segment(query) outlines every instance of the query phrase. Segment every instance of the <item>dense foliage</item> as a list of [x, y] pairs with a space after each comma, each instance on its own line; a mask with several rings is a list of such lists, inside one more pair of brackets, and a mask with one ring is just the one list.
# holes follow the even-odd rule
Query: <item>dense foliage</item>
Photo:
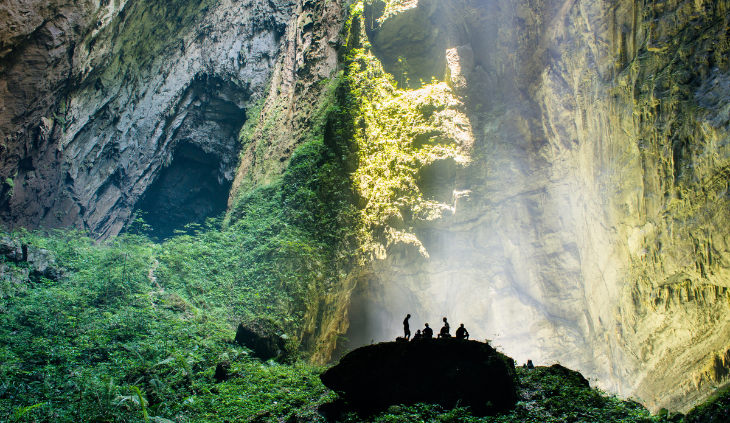
[[352, 133], [352, 142], [357, 152], [357, 165], [353, 172], [353, 185], [360, 199], [360, 214], [358, 238], [365, 252], [377, 257], [382, 255], [388, 245], [398, 242], [414, 245], [422, 254], [428, 255], [412, 228], [413, 220], [431, 220], [439, 217], [452, 206], [451, 199], [440, 200], [425, 196], [419, 184], [424, 176], [419, 172], [425, 167], [439, 161], [452, 160], [457, 166], [464, 166], [470, 162], [468, 141], [470, 137], [462, 110], [463, 106], [446, 83], [433, 80], [416, 90], [399, 89], [393, 76], [384, 71], [380, 61], [373, 53], [364, 28], [362, 2], [353, 6], [348, 26], [349, 36], [344, 57], [345, 67], [343, 87], [344, 95], [340, 96], [340, 102], [349, 112], [349, 117], [355, 129]]
[[[184, 265], [195, 268], [204, 264], [192, 239], [183, 236], [158, 246], [137, 235], [127, 235], [105, 243], [95, 243], [81, 234], [66, 232], [47, 238], [25, 233], [24, 240], [55, 251], [57, 262], [67, 269], [66, 277], [57, 283], [42, 277], [32, 277], [13, 292], [3, 291], [3, 311], [0, 315], [0, 338], [3, 367], [0, 376], [0, 421], [55, 422], [87, 421], [106, 422], [193, 422], [280, 421], [323, 422], [317, 406], [335, 399], [337, 395], [326, 390], [317, 377], [323, 368], [298, 362], [287, 364], [260, 361], [251, 357], [249, 351], [233, 343], [233, 326], [229, 314], [246, 304], [242, 302], [233, 304], [188, 270], [188, 278], [170, 278], [170, 268]], [[426, 403], [408, 407], [392, 407], [386, 412], [366, 419], [352, 414], [346, 421], [399, 422], [574, 422], [578, 421], [633, 422], [664, 421], [663, 417], [652, 417], [642, 407], [581, 385], [575, 378], [538, 369], [533, 371], [518, 369], [522, 400], [510, 415], [474, 418], [467, 409], [444, 410]], [[267, 300], [257, 299], [255, 281], [240, 290], [251, 301], [252, 309], [266, 310]], [[216, 384], [213, 376], [217, 362], [229, 362], [231, 379]], [[703, 414], [722, 415], [727, 412], [727, 397], [707, 406]], [[212, 228], [198, 235], [214, 245], [226, 232]], [[26, 265], [7, 261], [9, 267]], [[185, 243], [193, 253], [185, 256]], [[723, 421], [697, 418], [691, 421]], [[212, 275], [223, 268], [208, 269]]]
[[718, 423], [730, 421], [730, 385], [724, 388], [719, 390], [703, 404], [700, 405], [687, 414], [685, 421], [689, 423]]
[[[220, 279], [242, 267], [233, 255], [241, 252], [241, 239], [233, 237], [233, 232], [210, 228], [195, 237], [181, 236], [158, 246], [139, 235], [126, 235], [104, 243], [96, 243], [78, 232], [60, 232], [48, 238], [24, 233], [24, 242], [50, 249], [55, 253], [57, 263], [66, 269], [66, 276], [58, 283], [42, 277], [5, 281], [15, 288], [12, 292], [4, 288], [0, 318], [0, 359], [3, 363], [0, 375], [0, 421], [143, 421], [144, 413], [161, 421], [214, 421], [209, 416], [227, 405], [229, 414], [246, 417], [269, 412], [279, 415], [292, 414], [327, 395], [316, 377], [319, 368], [303, 364], [287, 365], [259, 362], [248, 357], [248, 351], [233, 343], [234, 331], [232, 322], [244, 319], [246, 314], [288, 316], [281, 311], [290, 307], [295, 295], [287, 296], [286, 291], [267, 286], [267, 281], [232, 278], [223, 285]], [[213, 379], [216, 363], [228, 361], [235, 379], [229, 384], [216, 386]], [[24, 263], [7, 262], [8, 268], [28, 266]]]

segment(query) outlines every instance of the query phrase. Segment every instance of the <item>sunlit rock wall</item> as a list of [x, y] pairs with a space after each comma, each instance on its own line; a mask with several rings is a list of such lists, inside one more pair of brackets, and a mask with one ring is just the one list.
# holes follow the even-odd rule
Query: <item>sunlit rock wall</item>
[[[427, 322], [438, 329], [442, 315], [449, 317], [452, 326], [464, 323], [474, 338], [491, 339], [521, 363], [529, 358], [542, 365], [558, 361], [595, 379], [598, 385], [626, 396], [637, 396], [653, 410], [663, 407], [683, 410], [728, 380], [730, 340], [730, 236], [728, 191], [730, 156], [729, 144], [728, 2], [539, 1], [423, 1], [409, 3], [397, 14], [377, 21], [384, 8], [365, 10], [373, 49], [397, 80], [406, 72], [426, 80], [428, 75], [449, 80], [469, 119], [475, 142], [463, 153], [471, 155], [472, 163], [452, 170], [425, 170], [421, 176], [423, 188], [436, 183], [454, 195], [444, 203], [454, 211], [434, 220], [404, 219], [428, 254], [408, 243], [392, 243], [360, 278], [351, 298], [348, 335], [351, 347], [399, 335], [404, 314], [412, 313], [411, 330]], [[422, 41], [437, 38], [439, 49], [424, 51]], [[431, 58], [409, 59], [427, 53]]]

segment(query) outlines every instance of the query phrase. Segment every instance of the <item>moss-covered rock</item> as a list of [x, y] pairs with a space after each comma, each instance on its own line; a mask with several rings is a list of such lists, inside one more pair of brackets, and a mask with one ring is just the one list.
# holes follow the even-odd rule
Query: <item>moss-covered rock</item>
[[263, 319], [256, 319], [245, 324], [240, 322], [236, 332], [235, 342], [242, 346], [246, 347], [253, 351], [254, 355], [264, 361], [271, 359], [285, 360], [287, 355], [285, 335], [280, 327], [269, 320]]

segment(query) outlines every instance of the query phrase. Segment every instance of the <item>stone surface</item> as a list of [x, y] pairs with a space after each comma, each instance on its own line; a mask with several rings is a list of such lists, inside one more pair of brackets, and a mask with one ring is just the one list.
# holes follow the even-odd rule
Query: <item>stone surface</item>
[[32, 280], [37, 281], [41, 276], [53, 281], [59, 281], [64, 275], [64, 269], [57, 266], [53, 254], [48, 250], [31, 245], [24, 244], [17, 239], [10, 237], [0, 237], [0, 254], [3, 262], [8, 262], [16, 264], [22, 264], [22, 266], [10, 266], [4, 263], [0, 263], [0, 295], [6, 297], [13, 294], [17, 291], [21, 292], [25, 291], [26, 285]]
[[390, 342], [360, 347], [344, 356], [338, 364], [325, 371], [320, 377], [325, 386], [340, 394], [343, 400], [354, 410], [368, 414], [384, 411], [391, 405], [412, 405], [420, 402], [438, 404], [446, 408], [452, 408], [457, 405], [469, 406], [475, 415], [493, 414], [511, 409], [517, 400], [513, 360], [499, 353], [486, 343], [452, 339], [433, 339], [411, 342]]
[[[81, 2], [63, 6], [63, 14], [31, 31], [31, 23], [7, 33], [3, 46], [16, 42], [0, 63], [0, 129], [4, 144], [0, 175], [13, 181], [12, 187], [3, 187], [0, 216], [7, 227], [61, 227], [75, 225], [104, 237], [117, 234], [130, 218], [135, 206], [182, 145], [196, 146], [215, 158], [217, 181], [232, 181], [238, 160], [238, 133], [245, 119], [245, 109], [262, 94], [281, 49], [291, 42], [284, 33], [297, 7], [294, 3], [219, 0], [158, 2], [135, 0], [126, 2]], [[61, 6], [39, 6], [29, 2], [41, 19], [47, 8], [58, 11]]]
[[[417, 47], [409, 47], [436, 32], [450, 34], [442, 46], [450, 81], [464, 106], [475, 140], [470, 150], [471, 166], [438, 172], [455, 193], [450, 200], [436, 199], [455, 211], [432, 220], [413, 219], [404, 213], [402, 226], [411, 227], [417, 242], [395, 242], [366, 270], [359, 270], [348, 316], [350, 347], [397, 336], [403, 314], [412, 313], [412, 327], [448, 316], [453, 323], [465, 323], [473, 338], [489, 338], [522, 363], [530, 357], [537, 364], [558, 361], [591, 377], [604, 389], [639, 398], [651, 409], [685, 410], [728, 379], [730, 336], [728, 188], [728, 22], [728, 2], [606, 2], [572, 0], [560, 2], [450, 2], [448, 11], [428, 1], [385, 20], [371, 34], [370, 41], [386, 62]], [[460, 15], [467, 31], [448, 30], [444, 25]]]
[[268, 320], [260, 319], [251, 322], [239, 324], [234, 341], [240, 345], [248, 348], [253, 351], [254, 355], [264, 361], [271, 359], [285, 359], [287, 354], [286, 345], [286, 340], [283, 336], [282, 330]]

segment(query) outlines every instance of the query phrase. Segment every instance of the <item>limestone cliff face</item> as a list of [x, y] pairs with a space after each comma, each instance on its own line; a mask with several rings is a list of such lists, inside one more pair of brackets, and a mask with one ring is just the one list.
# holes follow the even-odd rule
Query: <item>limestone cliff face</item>
[[[444, 315], [454, 324], [463, 322], [478, 338], [490, 338], [521, 362], [529, 358], [539, 363], [560, 362], [598, 380], [604, 388], [643, 400], [651, 408], [686, 409], [717, 386], [727, 382], [730, 341], [728, 166], [729, 162], [728, 2], [537, 1], [439, 2], [420, 0], [389, 17], [376, 7], [370, 8], [369, 38], [377, 55], [397, 78], [408, 61], [411, 75], [449, 79], [469, 119], [474, 142], [462, 151], [472, 157], [468, 166], [421, 169], [421, 193], [435, 184], [441, 187], [441, 200], [450, 212], [437, 219], [413, 219], [404, 213], [402, 226], [410, 228], [427, 254], [402, 241], [389, 244], [384, 258], [375, 261], [353, 291], [349, 335], [354, 344], [397, 336], [402, 317], [409, 311], [415, 322], [437, 324]], [[433, 49], [424, 52], [422, 40], [435, 40]]]
[[[388, 236], [374, 237], [368, 264], [348, 272], [311, 308], [303, 325], [305, 344], [320, 362], [331, 357], [338, 335], [347, 334], [353, 345], [396, 336], [403, 316], [410, 311], [412, 327], [448, 316], [452, 324], [465, 323], [474, 338], [492, 338], [508, 355], [546, 365], [556, 361], [601, 381], [601, 386], [627, 396], [637, 396], [652, 408], [686, 409], [730, 376], [730, 237], [728, 183], [730, 176], [730, 98], [728, 1], [477, 0], [372, 2], [364, 9], [364, 34], [382, 65], [414, 99], [432, 77], [450, 85], [439, 92], [451, 105], [435, 115], [447, 130], [442, 134], [464, 160], [440, 157], [422, 164], [414, 188], [432, 207], [424, 216], [404, 207], [377, 229]], [[334, 97], [328, 87], [340, 69], [341, 31], [347, 9], [341, 1], [304, 2], [211, 0], [155, 2], [144, 0], [50, 3], [17, 0], [0, 5], [0, 136], [1, 216], [6, 226], [43, 227], [80, 226], [108, 237], [119, 232], [135, 210], [177, 210], [174, 219], [198, 219], [209, 214], [232, 187], [229, 206], [250, 188], [276, 179]], [[248, 119], [257, 119], [247, 137], [256, 141], [239, 147], [237, 132]]]
[[[105, 237], [120, 232], [154, 181], [161, 181], [148, 207], [153, 210], [177, 209], [178, 213], [167, 220], [201, 220], [222, 201], [222, 212], [238, 160], [237, 134], [246, 118], [245, 108], [261, 96], [282, 48], [293, 41], [284, 35], [299, 6], [294, 3], [213, 0], [160, 2], [137, 1], [80, 2], [48, 5], [43, 2], [6, 2], [2, 7], [9, 20], [2, 33], [0, 132], [4, 142], [0, 169], [4, 182], [1, 215], [6, 226], [57, 227], [76, 225]], [[186, 167], [203, 169], [196, 179], [208, 178], [205, 187], [190, 193], [189, 182], [173, 169], [163, 176], [164, 166], [188, 160]], [[198, 204], [186, 203], [196, 197]]]

